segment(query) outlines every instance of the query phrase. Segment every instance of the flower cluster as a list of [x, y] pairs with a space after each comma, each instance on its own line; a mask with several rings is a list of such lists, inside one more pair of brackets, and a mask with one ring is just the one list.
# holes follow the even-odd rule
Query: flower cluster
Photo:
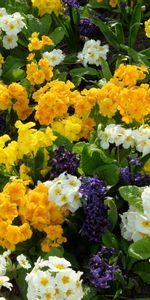
[[77, 169], [79, 166], [80, 159], [77, 157], [76, 153], [72, 153], [72, 152], [66, 149], [65, 150], [65, 145], [61, 145], [58, 149], [56, 149], [54, 153], [54, 157], [52, 158], [51, 163], [52, 168], [50, 172], [50, 177], [53, 178], [54, 178], [60, 175], [61, 173], [66, 172], [69, 174], [73, 175], [76, 173]]
[[149, 199], [150, 195], [150, 187], [148, 186], [149, 187], [141, 188], [141, 206], [143, 207], [136, 208], [132, 205], [131, 204], [127, 212], [124, 212], [121, 216], [121, 233], [124, 238], [130, 241], [132, 240], [135, 241], [139, 240], [147, 236], [150, 236], [150, 203]]
[[32, 4], [33, 6], [38, 8], [40, 16], [42, 16], [47, 13], [50, 14], [53, 12], [57, 15], [61, 14], [63, 11], [63, 7], [61, 1], [62, 0], [32, 0]]
[[89, 280], [92, 285], [96, 288], [100, 290], [101, 289], [106, 289], [110, 287], [111, 281], [112, 283], [115, 279], [115, 273], [119, 271], [121, 271], [120, 270], [119, 266], [116, 266], [109, 263], [109, 259], [114, 253], [115, 255], [115, 250], [114, 248], [110, 248], [102, 247], [101, 251], [100, 251], [90, 259], [89, 268]]
[[63, 300], [67, 299], [70, 300], [74, 300], [76, 299], [81, 300], [83, 297], [82, 281], [81, 279], [82, 271], [75, 272], [71, 267], [70, 262], [65, 259], [54, 256], [49, 256], [48, 260], [44, 260], [40, 258], [34, 263], [34, 268], [27, 275], [25, 279], [28, 285], [27, 294], [27, 299], [30, 300], [36, 299], [47, 300], [49, 299], [54, 300], [54, 299]]
[[92, 177], [81, 177], [81, 185], [79, 190], [81, 194], [85, 199], [86, 200], [84, 206], [83, 204], [84, 213], [84, 217], [85, 219], [83, 225], [81, 229], [81, 235], [90, 241], [99, 242], [101, 236], [106, 230], [108, 226], [108, 221], [106, 215], [106, 208], [103, 201], [106, 193], [106, 187], [103, 181], [101, 180], [96, 176]]
[[87, 64], [94, 64], [97, 66], [101, 65], [101, 59], [102, 57], [105, 61], [106, 60], [108, 51], [109, 51], [108, 45], [101, 45], [101, 42], [98, 40], [96, 41], [92, 39], [87, 41], [86, 41], [83, 48], [81, 52], [78, 53], [78, 59], [86, 68]]
[[24, 19], [19, 12], [16, 12], [12, 14], [8, 14], [5, 8], [0, 8], [0, 27], [2, 31], [4, 34], [2, 42], [3, 42], [3, 47], [6, 49], [12, 49], [16, 47], [17, 46], [18, 36], [19, 33], [26, 25], [24, 21]]
[[81, 185], [81, 181], [77, 177], [72, 175], [65, 172], [56, 177], [54, 180], [44, 182], [44, 184], [48, 189], [48, 196], [50, 201], [54, 201], [58, 206], [63, 207], [72, 212], [75, 212], [78, 208], [82, 206], [81, 199], [81, 194], [79, 193], [79, 189]]
[[11, 105], [13, 108], [15, 110], [18, 116], [21, 120], [25, 120], [32, 112], [32, 110], [29, 106], [29, 102], [28, 95], [26, 89], [20, 84], [15, 82], [7, 86], [2, 83], [0, 83], [1, 98], [0, 99], [0, 110], [7, 110]]
[[[9, 137], [8, 135], [4, 135], [0, 137], [0, 152], [1, 150], [0, 164], [1, 164], [5, 165], [8, 170], [10, 170], [12, 166], [19, 163], [20, 165], [20, 160], [22, 160], [25, 155], [31, 156], [33, 158], [41, 147], [45, 147], [45, 148], [51, 145], [56, 138], [53, 134], [51, 128], [47, 127], [45, 131], [45, 132], [40, 130], [34, 129], [35, 123], [31, 122], [24, 124], [20, 121], [18, 120], [15, 124], [15, 126], [18, 130], [18, 136], [17, 141], [13, 140], [11, 142]], [[5, 146], [6, 142], [8, 142], [9, 140], [10, 142]]]
[[122, 146], [125, 149], [131, 148], [135, 148], [138, 152], [142, 153], [143, 156], [149, 153], [150, 149], [150, 127], [145, 125], [146, 126], [141, 126], [137, 129], [127, 129], [122, 126], [123, 125], [110, 124], [105, 127], [104, 131], [102, 130], [101, 129], [101, 125], [99, 125], [98, 130], [98, 136], [100, 140], [100, 146], [104, 149], [108, 149], [111, 144], [113, 144], [118, 147], [118, 146]]
[[[28, 190], [26, 186], [27, 182], [24, 182], [19, 179], [16, 179], [11, 182], [8, 182], [5, 186], [3, 190], [0, 194], [0, 245], [3, 247], [14, 250], [17, 244], [31, 238], [32, 234], [32, 227], [40, 232], [44, 232], [42, 244], [42, 250], [46, 252], [53, 248], [60, 247], [58, 246], [67, 240], [63, 236], [63, 230], [61, 225], [64, 221], [66, 212], [62, 210], [59, 206], [48, 198], [48, 190], [46, 186], [41, 183], [32, 190]], [[15, 225], [15, 220], [18, 219], [20, 225]]]
[[147, 116], [150, 112], [149, 99], [150, 95], [150, 91], [149, 84], [139, 84], [138, 82], [144, 79], [148, 70], [144, 65], [140, 67], [135, 65], [126, 65], [121, 64], [115, 72], [113, 76], [108, 83], [103, 86], [102, 89], [97, 89], [98, 102], [100, 109], [100, 113], [105, 116], [109, 117], [109, 118], [115, 115], [118, 110], [122, 117], [122, 121], [129, 123], [135, 120], [138, 122], [142, 122], [145, 116]]

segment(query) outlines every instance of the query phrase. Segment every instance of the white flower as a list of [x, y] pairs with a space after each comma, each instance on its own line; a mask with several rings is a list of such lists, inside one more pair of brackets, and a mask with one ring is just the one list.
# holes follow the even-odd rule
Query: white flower
[[3, 22], [2, 30], [5, 31], [6, 34], [10, 36], [11, 34], [16, 35], [20, 32], [20, 27], [19, 29], [18, 24], [16, 20], [12, 17], [6, 17], [4, 21]]
[[94, 64], [97, 66], [101, 65], [101, 61], [102, 57], [105, 61], [107, 57], [107, 53], [109, 50], [108, 45], [104, 45], [102, 46], [100, 41], [98, 40], [96, 41], [92, 39], [85, 42], [85, 43], [82, 51], [78, 53], [77, 57], [79, 62], [81, 62], [86, 68], [87, 64]]
[[121, 233], [124, 238], [130, 241], [132, 241], [130, 240], [136, 241], [144, 237], [145, 236], [150, 236], [150, 219], [148, 219], [145, 215], [141, 213], [131, 206], [130, 206], [129, 210], [121, 215], [122, 222], [121, 225]]
[[4, 8], [0, 8], [0, 18], [2, 18], [6, 16], [7, 14], [6, 9]]
[[3, 286], [9, 289], [10, 290], [11, 290], [13, 286], [12, 285], [9, 281], [9, 280], [8, 276], [0, 276], [0, 288]]
[[17, 42], [18, 38], [17, 35], [5, 35], [3, 38], [3, 45], [5, 49], [12, 49], [16, 47], [17, 46]]
[[19, 264], [22, 268], [27, 269], [31, 268], [31, 266], [29, 262], [26, 257], [22, 254], [18, 256], [17, 255], [17, 260]]
[[2, 256], [4, 255], [0, 255], [0, 276], [3, 275], [5, 275], [6, 271], [6, 264], [7, 266], [6, 259]]
[[66, 269], [71, 266], [70, 262], [63, 258], [60, 258], [56, 256], [49, 256], [48, 260], [49, 264], [49, 267], [52, 272], [58, 272], [58, 271]]
[[46, 185], [48, 189], [48, 195], [49, 201], [54, 201], [57, 205], [61, 206], [61, 207], [65, 205], [71, 212], [75, 212], [82, 204], [81, 203], [81, 193], [80, 195], [79, 190], [81, 183], [81, 182], [77, 177], [70, 174], [68, 174], [65, 172], [61, 174], [52, 181], [48, 181], [44, 182], [44, 185]]
[[146, 187], [142, 193], [141, 195], [144, 211], [144, 213], [149, 220], [150, 218], [150, 187]]
[[57, 65], [58, 65], [64, 60], [65, 56], [62, 51], [63, 50], [58, 49], [54, 49], [50, 52], [45, 52], [43, 53], [43, 57], [48, 59], [51, 66], [54, 67]]

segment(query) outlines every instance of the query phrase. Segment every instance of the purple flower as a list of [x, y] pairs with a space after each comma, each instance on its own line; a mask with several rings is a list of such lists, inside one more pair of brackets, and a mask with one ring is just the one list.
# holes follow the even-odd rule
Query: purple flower
[[92, 177], [81, 177], [81, 185], [79, 191], [84, 198], [85, 198], [86, 202], [83, 206], [85, 219], [80, 232], [82, 236], [89, 240], [90, 241], [99, 242], [101, 236], [106, 230], [109, 224], [106, 215], [106, 208], [104, 205], [103, 200], [106, 193], [106, 187], [103, 181], [102, 181], [96, 176]]
[[127, 159], [130, 165], [137, 166], [141, 166], [141, 163], [139, 159], [137, 158], [132, 158], [128, 156]]
[[52, 167], [50, 176], [52, 177], [50, 178], [54, 178], [58, 176], [62, 173], [66, 171], [68, 173], [74, 175], [76, 172], [80, 162], [79, 158], [77, 158], [76, 153], [72, 153], [72, 152], [67, 150], [64, 145], [62, 145], [57, 149], [55, 151], [54, 156], [51, 161], [51, 165]]
[[120, 178], [122, 182], [123, 180], [123, 183], [133, 185], [139, 186], [143, 186], [150, 185], [150, 175], [148, 174], [143, 173], [139, 171], [134, 174], [130, 171], [128, 167], [123, 167], [125, 168], [121, 168], [120, 173]]
[[78, 26], [78, 30], [80, 34], [80, 35], [85, 36], [89, 38], [93, 38], [95, 35], [96, 37], [99, 32], [99, 28], [94, 24], [87, 18], [82, 18], [82, 20], [81, 18]]
[[63, 7], [64, 5], [66, 8], [66, 10], [69, 6], [75, 8], [75, 9], [79, 9], [80, 4], [78, 0], [62, 0]]
[[[110, 287], [110, 283], [115, 280], [115, 275], [116, 271], [120, 271], [120, 270], [119, 266], [116, 266], [109, 264], [109, 260], [108, 262], [109, 257], [116, 253], [114, 248], [102, 247], [101, 251], [99, 252], [90, 259], [89, 266], [89, 280], [90, 282], [95, 288], [100, 289], [106, 289]], [[107, 257], [108, 255], [108, 259]]]

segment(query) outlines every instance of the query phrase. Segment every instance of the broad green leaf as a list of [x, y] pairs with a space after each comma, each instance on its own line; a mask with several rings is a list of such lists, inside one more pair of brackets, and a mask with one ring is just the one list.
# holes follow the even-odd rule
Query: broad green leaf
[[108, 81], [111, 79], [112, 75], [110, 70], [109, 65], [106, 60], [105, 61], [102, 57], [101, 60], [101, 65], [103, 77]]
[[64, 33], [65, 35], [63, 28], [62, 27], [58, 27], [51, 33], [49, 34], [51, 35], [49, 35], [55, 45], [55, 46], [59, 44], [62, 40], [64, 37]]
[[37, 174], [37, 171], [39, 173], [43, 167], [44, 165], [44, 156], [45, 158], [44, 153], [44, 148], [40, 148], [37, 152], [35, 158], [35, 174]]
[[47, 253], [42, 255], [42, 258], [46, 260], [46, 258], [47, 260], [49, 256], [53, 256], [62, 257], [64, 256], [64, 251], [63, 247], [58, 247], [60, 248], [54, 248]]
[[114, 185], [118, 183], [119, 179], [119, 169], [117, 165], [115, 164], [104, 164], [106, 165], [102, 165], [96, 168], [93, 173], [94, 174], [98, 176], [109, 185], [113, 186]]
[[135, 6], [133, 11], [131, 20], [129, 29], [129, 33], [128, 44], [131, 48], [133, 48], [135, 44], [138, 32], [140, 28], [141, 16], [141, 1], [139, 1], [136, 6]]
[[96, 289], [90, 286], [84, 284], [83, 287], [84, 295], [83, 300], [93, 300], [93, 297], [95, 300], [94, 296], [95, 297], [97, 293]]
[[122, 186], [124, 187], [120, 187], [119, 190], [120, 194], [124, 200], [128, 201], [129, 204], [136, 208], [139, 212], [143, 212], [143, 207], [142, 202], [141, 195], [144, 189], [145, 188], [134, 186]]
[[63, 143], [67, 149], [70, 150], [71, 150], [73, 145], [70, 141], [71, 140], [69, 140], [65, 137], [59, 134], [58, 132], [54, 131], [54, 135], [58, 137], [57, 138], [54, 142], [55, 145], [57, 145], [57, 147], [61, 146]]
[[40, 34], [43, 35], [49, 35], [49, 33], [52, 21], [50, 14], [46, 14], [40, 18], [41, 25], [40, 26]]
[[108, 231], [102, 235], [102, 242], [105, 246], [109, 247], [113, 247], [118, 250], [119, 249], [119, 245], [117, 240], [115, 236], [112, 232]]
[[80, 155], [81, 155], [84, 147], [86, 143], [84, 142], [79, 142], [75, 144], [74, 143], [72, 151], [79, 154]]
[[84, 172], [88, 175], [92, 175], [96, 174], [95, 171], [99, 167], [105, 164], [110, 164], [115, 161], [114, 160], [106, 156], [102, 149], [97, 148], [97, 146], [93, 144], [86, 144], [84, 148], [83, 148], [81, 160], [81, 166]]
[[27, 292], [27, 284], [25, 280], [26, 274], [26, 270], [22, 268], [17, 270], [17, 274], [16, 281], [21, 294], [21, 299], [23, 300], [27, 300], [27, 296], [26, 298]]
[[105, 38], [109, 44], [113, 46], [115, 49], [120, 50], [120, 44], [118, 43], [116, 34], [102, 21], [99, 19], [92, 19], [91, 21], [97, 26], [98, 26], [101, 31], [105, 37]]
[[150, 263], [148, 262], [139, 262], [135, 264], [133, 268], [133, 271], [140, 276], [145, 283], [150, 284]]
[[150, 237], [146, 237], [144, 238], [139, 240], [131, 244], [128, 250], [129, 255], [134, 258], [138, 260], [142, 260], [150, 258]]
[[[2, 78], [4, 82], [8, 84], [15, 80], [15, 76], [16, 72], [19, 72], [20, 68], [24, 66], [25, 65], [25, 61], [22, 59], [16, 58], [12, 56], [8, 56], [5, 61], [4, 65], [3, 66], [3, 71]], [[22, 77], [23, 75], [25, 73], [22, 73]]]
[[107, 212], [108, 210], [108, 218], [111, 223], [111, 229], [113, 230], [115, 226], [117, 223], [118, 217], [117, 208], [113, 198], [109, 197], [108, 196], [105, 200], [105, 204], [106, 204], [108, 208]]
[[23, 80], [21, 79], [25, 78], [25, 71], [21, 69], [13, 69], [12, 72], [12, 79], [11, 77], [12, 81], [16, 81], [14, 82], [18, 81]]
[[89, 67], [84, 67], [86, 68], [80, 67], [82, 68], [76, 68], [70, 71], [70, 74], [72, 77], [77, 76], [92, 75], [90, 76], [94, 75], [92, 76], [98, 75], [98, 73], [96, 69]]

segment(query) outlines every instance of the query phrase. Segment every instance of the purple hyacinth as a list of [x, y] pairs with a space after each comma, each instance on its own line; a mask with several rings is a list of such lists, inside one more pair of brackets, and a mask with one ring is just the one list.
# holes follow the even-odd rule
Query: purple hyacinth
[[115, 273], [120, 270], [119, 266], [114, 266], [110, 264], [109, 264], [108, 260], [110, 256], [111, 256], [115, 253], [115, 249], [113, 248], [102, 247], [101, 251], [99, 252], [90, 259], [89, 266], [89, 280], [90, 282], [95, 288], [100, 289], [106, 289], [110, 287], [110, 283], [115, 280]]
[[95, 242], [99, 242], [101, 236], [106, 230], [109, 224], [106, 215], [106, 208], [103, 202], [104, 197], [106, 193], [106, 187], [103, 181], [101, 180], [96, 176], [92, 177], [82, 177], [80, 178], [81, 182], [81, 185], [79, 191], [84, 198], [86, 199], [86, 203], [83, 206], [85, 219], [80, 232], [82, 236], [91, 241]]
[[51, 161], [51, 167], [52, 165], [51, 174], [50, 173], [52, 179], [58, 176], [62, 173], [66, 171], [68, 173], [74, 175], [76, 172], [80, 162], [80, 160], [76, 155], [76, 153], [72, 153], [72, 152], [66, 149], [64, 145], [62, 145], [57, 149], [55, 150], [54, 155], [54, 156]]
[[81, 18], [78, 26], [78, 30], [80, 34], [80, 35], [85, 36], [89, 38], [92, 38], [98, 35], [99, 31], [100, 32], [98, 27], [94, 24], [87, 18]]
[[121, 168], [120, 173], [120, 178], [122, 182], [123, 180], [123, 183], [133, 185], [139, 186], [143, 186], [150, 185], [150, 175], [148, 174], [143, 173], [139, 171], [134, 174], [130, 171], [128, 167], [123, 167], [125, 168]]
[[137, 158], [133, 158], [129, 156], [127, 158], [129, 165], [138, 166], [136, 167], [141, 166], [141, 163], [139, 159]]
[[78, 0], [62, 0], [62, 2], [63, 6], [67, 9], [69, 6], [75, 8], [75, 9], [79, 9], [80, 5], [80, 4]]

